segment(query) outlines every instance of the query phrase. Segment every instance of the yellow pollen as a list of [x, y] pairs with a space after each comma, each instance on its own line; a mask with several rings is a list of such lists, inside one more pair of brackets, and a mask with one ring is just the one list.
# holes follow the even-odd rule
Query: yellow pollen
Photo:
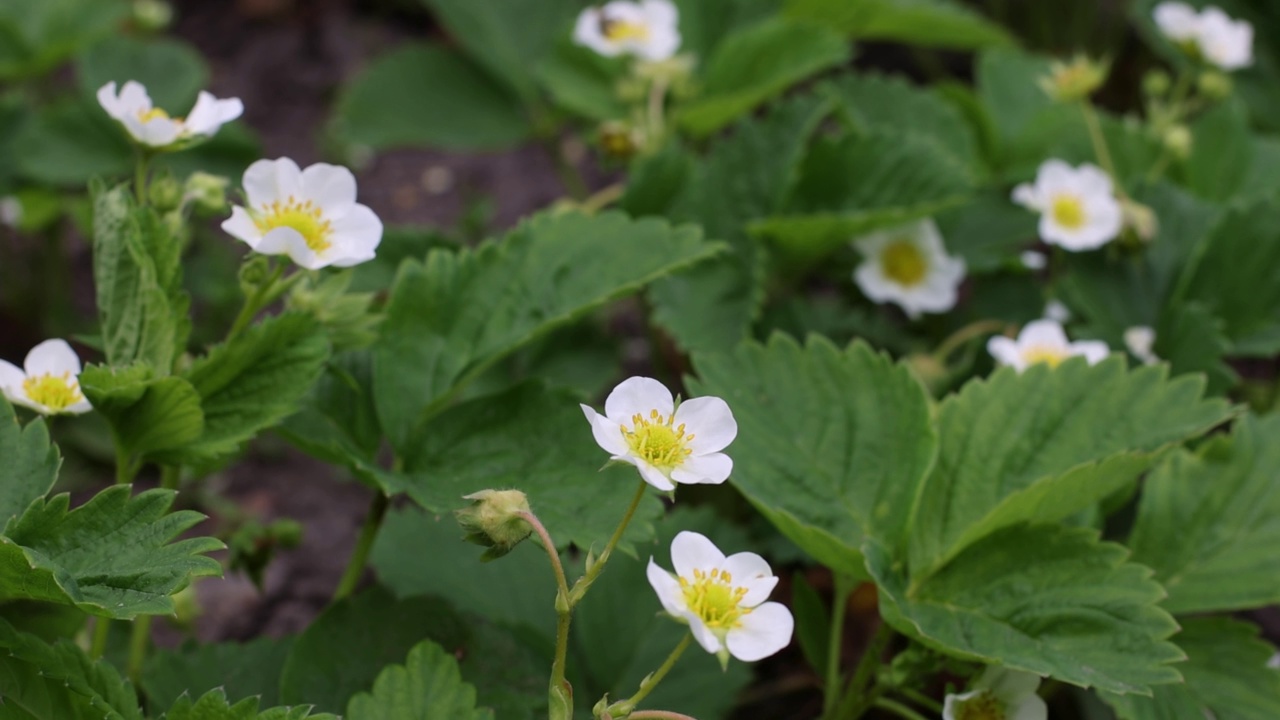
[[1062, 349], [1050, 346], [1040, 345], [1035, 345], [1022, 352], [1023, 358], [1028, 364], [1044, 363], [1051, 367], [1055, 367], [1069, 357], [1069, 353]]
[[730, 573], [717, 569], [707, 573], [695, 569], [692, 581], [680, 576], [679, 581], [686, 603], [691, 611], [695, 613], [711, 630], [727, 630], [739, 626], [741, 617], [750, 613], [752, 609], [739, 606], [747, 592], [747, 588], [733, 587]]
[[1004, 704], [989, 691], [984, 691], [979, 694], [963, 702], [956, 713], [955, 720], [1006, 720]]
[[623, 435], [633, 453], [658, 469], [668, 472], [681, 464], [693, 451], [686, 445], [696, 437], [693, 433], [686, 434], [686, 427], [684, 423], [673, 427], [674, 415], [664, 416], [654, 409], [647, 418], [637, 412], [632, 418], [632, 429], [622, 427]]
[[1069, 230], [1077, 230], [1083, 227], [1086, 221], [1086, 214], [1083, 203], [1079, 197], [1072, 195], [1058, 195], [1053, 200], [1051, 210], [1052, 218], [1061, 226]]
[[645, 24], [610, 19], [602, 17], [600, 21], [601, 33], [612, 42], [635, 41], [646, 41], [649, 37], [649, 29]]
[[276, 228], [283, 227], [292, 228], [300, 234], [313, 252], [322, 253], [333, 245], [328, 239], [332, 232], [331, 223], [324, 219], [323, 212], [310, 199], [300, 204], [292, 195], [283, 203], [277, 201], [263, 206], [254, 219], [256, 226], [264, 234]]
[[[156, 107], [146, 111], [139, 111], [138, 114], [140, 120], [145, 123], [155, 119], [171, 119], [167, 112], [161, 108]], [[181, 120], [181, 118], [172, 118], [172, 119]]]
[[77, 382], [73, 380], [69, 371], [59, 376], [47, 373], [43, 375], [29, 377], [23, 381], [23, 389], [30, 400], [55, 412], [61, 411], [83, 399]]
[[913, 286], [919, 284], [927, 274], [928, 267], [925, 257], [918, 247], [908, 239], [904, 238], [896, 240], [885, 247], [880, 256], [880, 260], [884, 274], [890, 279], [903, 286]]

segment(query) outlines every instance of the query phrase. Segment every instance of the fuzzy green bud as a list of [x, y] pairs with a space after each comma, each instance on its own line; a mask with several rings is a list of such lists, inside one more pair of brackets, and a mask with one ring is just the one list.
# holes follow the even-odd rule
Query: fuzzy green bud
[[135, 0], [132, 6], [133, 23], [140, 29], [149, 32], [159, 32], [165, 30], [172, 22], [174, 13], [170, 5], [162, 0]]
[[643, 134], [636, 128], [627, 123], [620, 121], [609, 121], [601, 124], [598, 130], [597, 137], [600, 147], [607, 157], [620, 160], [626, 160], [632, 157], [639, 151], [643, 144]]
[[239, 269], [239, 283], [245, 296], [249, 297], [256, 293], [260, 287], [270, 280], [272, 272], [271, 260], [265, 255], [252, 254], [248, 257]]
[[1130, 235], [1142, 244], [1148, 243], [1154, 239], [1158, 233], [1159, 227], [1158, 217], [1151, 208], [1125, 197], [1121, 202], [1123, 225], [1126, 235]]
[[1230, 77], [1224, 73], [1212, 70], [1201, 73], [1197, 79], [1197, 86], [1200, 93], [1211, 100], [1222, 100], [1232, 95], [1233, 83]]
[[473, 502], [468, 507], [455, 511], [456, 518], [465, 532], [464, 539], [488, 548], [482, 556], [482, 561], [489, 561], [505, 555], [533, 532], [532, 526], [521, 514], [530, 512], [527, 496], [519, 490], [485, 490], [463, 497]]
[[167, 172], [154, 178], [148, 187], [148, 198], [150, 203], [157, 211], [164, 213], [178, 208], [182, 202], [183, 190], [181, 184]]
[[1172, 85], [1172, 81], [1168, 73], [1161, 70], [1155, 70], [1147, 74], [1143, 79], [1142, 85], [1144, 93], [1149, 96], [1158, 97], [1168, 93]]
[[1109, 73], [1109, 65], [1105, 62], [1092, 60], [1086, 56], [1080, 55], [1067, 62], [1052, 62], [1049, 75], [1039, 80], [1040, 87], [1054, 100], [1060, 102], [1075, 102], [1086, 99], [1105, 83]]
[[1190, 156], [1193, 144], [1193, 134], [1186, 125], [1177, 124], [1166, 129], [1161, 138], [1162, 143], [1169, 153], [1179, 160], [1184, 160]]
[[194, 172], [188, 177], [184, 190], [184, 197], [192, 203], [203, 214], [213, 215], [225, 213], [228, 207], [227, 192], [230, 182], [228, 178], [201, 172]]

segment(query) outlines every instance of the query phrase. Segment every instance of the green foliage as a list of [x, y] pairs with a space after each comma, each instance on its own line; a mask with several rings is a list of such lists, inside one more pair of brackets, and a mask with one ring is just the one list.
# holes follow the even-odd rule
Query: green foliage
[[16, 80], [35, 77], [52, 70], [62, 61], [97, 40], [110, 34], [128, 10], [124, 3], [90, 0], [7, 0], [0, 8], [0, 37], [5, 39], [0, 45], [0, 80]]
[[543, 681], [539, 672], [502, 631], [476, 618], [459, 615], [449, 604], [436, 598], [415, 597], [398, 600], [379, 587], [331, 606], [294, 641], [280, 679], [280, 701], [290, 704], [310, 702], [321, 710], [348, 708], [347, 717], [357, 717], [356, 708], [369, 713], [382, 704], [352, 697], [373, 687], [375, 697], [381, 695], [375, 682], [383, 666], [400, 660], [424, 639], [436, 642], [462, 658], [462, 678], [480, 689], [482, 703], [496, 709], [500, 718], [530, 718], [543, 694]]
[[689, 382], [691, 392], [722, 397], [733, 407], [740, 434], [729, 450], [736, 462], [732, 481], [780, 531], [816, 559], [839, 572], [856, 577], [865, 575], [860, 549], [866, 537], [876, 537], [893, 544], [906, 523], [916, 489], [933, 461], [937, 438], [930, 424], [930, 402], [911, 372], [859, 342], [842, 351], [821, 337], [811, 337], [803, 347], [787, 336], [775, 335], [767, 345], [745, 344], [731, 354], [700, 354], [696, 359], [699, 380]]
[[473, 379], [520, 346], [610, 300], [629, 294], [656, 278], [709, 256], [716, 248], [702, 241], [695, 228], [675, 228], [656, 220], [631, 221], [616, 212], [590, 216], [571, 214], [535, 216], [498, 241], [490, 242], [473, 251], [432, 251], [424, 262], [405, 262], [391, 291], [381, 338], [374, 348], [374, 395], [381, 424], [396, 451], [408, 455], [420, 440], [421, 425], [449, 402]]
[[531, 134], [531, 127], [518, 100], [470, 60], [454, 50], [433, 44], [409, 44], [381, 56], [345, 90], [339, 102], [335, 119], [338, 131], [345, 140], [377, 149], [408, 145], [473, 150], [505, 148], [517, 144]]
[[8, 622], [0, 622], [0, 685], [0, 716], [17, 720], [144, 720], [132, 688], [109, 663], [91, 660], [75, 643], [64, 640], [51, 645], [33, 635], [17, 632]]
[[204, 416], [204, 430], [196, 440], [177, 449], [160, 454], [160, 459], [170, 462], [195, 462], [213, 459], [237, 451], [241, 444], [295, 412], [321, 372], [329, 355], [328, 334], [311, 316], [298, 313], [284, 313], [252, 326], [239, 336], [214, 348], [204, 357], [196, 361], [183, 375], [200, 395], [200, 403]]
[[345, 715], [353, 720], [490, 720], [495, 716], [489, 709], [476, 709], [476, 690], [462, 680], [456, 661], [434, 642], [424, 641], [410, 650], [405, 665], [390, 666], [379, 674], [371, 692], [353, 696]]
[[1157, 686], [1151, 698], [1132, 695], [1102, 694], [1121, 720], [1200, 720], [1207, 717], [1236, 720], [1268, 720], [1280, 715], [1280, 671], [1266, 665], [1276, 649], [1257, 637], [1257, 628], [1249, 623], [1223, 618], [1209, 617], [1186, 620], [1182, 630], [1174, 639], [1187, 654], [1189, 660], [1176, 666], [1185, 678], [1183, 683]]
[[[1004, 192], [988, 191], [975, 196], [971, 202], [940, 212], [935, 218], [948, 252], [964, 258], [969, 273], [987, 273], [1006, 267], [1016, 260], [1018, 251], [1027, 247], [1028, 239], [1036, 236], [1037, 215], [1011, 203]], [[1074, 276], [1069, 276], [1065, 281], [1069, 283]]]
[[883, 545], [872, 539], [865, 548], [867, 565], [880, 590], [881, 613], [896, 629], [952, 656], [1033, 672], [1073, 684], [1124, 693], [1148, 694], [1152, 685], [1178, 681], [1178, 672], [1167, 664], [1183, 658], [1178, 648], [1166, 640], [1178, 628], [1173, 619], [1156, 605], [1164, 593], [1145, 567], [1125, 561], [1128, 552], [1119, 545], [1100, 542], [1095, 531], [1054, 525], [1015, 525], [998, 531], [967, 547], [943, 569], [927, 577], [909, 579], [901, 561], [895, 561]]
[[[527, 383], [502, 393], [461, 403], [432, 418], [403, 460], [404, 472], [381, 476], [388, 492], [405, 492], [429, 511], [441, 513], [466, 506], [463, 496], [482, 490], [517, 487], [528, 495], [531, 507], [559, 545], [591, 546], [605, 543], [628, 506], [640, 479], [631, 465], [600, 470], [609, 458], [596, 444], [575, 396]], [[625, 537], [628, 544], [651, 533], [650, 522], [661, 513], [661, 503], [652, 495], [643, 504]]]
[[973, 189], [967, 170], [934, 142], [911, 133], [885, 129], [833, 140], [821, 139], [815, 142], [801, 167], [798, 180], [785, 207], [774, 216], [753, 223], [750, 230], [770, 240], [780, 256], [804, 267], [817, 261], [861, 235], [929, 216], [963, 202]]
[[7, 600], [21, 598], [71, 604], [98, 616], [127, 619], [142, 614], [169, 614], [175, 610], [171, 596], [187, 586], [194, 578], [221, 575], [221, 565], [204, 554], [224, 547], [214, 538], [198, 537], [170, 542], [205, 517], [193, 511], [168, 512], [176, 492], [152, 489], [130, 498], [130, 486], [116, 486], [103, 491], [81, 506], [71, 511], [67, 493], [33, 503], [21, 516], [10, 521], [0, 537], [0, 585]]
[[186, 43], [162, 38], [143, 40], [120, 36], [106, 39], [94, 45], [78, 57], [76, 65], [77, 80], [82, 91], [87, 97], [95, 97], [98, 90], [109, 82], [117, 82], [117, 91], [126, 82], [132, 80], [144, 85], [155, 106], [166, 110], [173, 116], [183, 116], [193, 105], [199, 91], [205, 89], [209, 78], [209, 71], [199, 53]]
[[617, 86], [622, 75], [624, 60], [604, 57], [589, 49], [567, 41], [559, 44], [538, 69], [538, 79], [559, 106], [590, 119], [602, 121], [624, 119], [627, 115], [627, 108], [618, 97]]
[[[30, 113], [18, 130], [12, 144], [14, 151], [12, 162], [19, 176], [31, 181], [51, 185], [81, 187], [93, 178], [119, 176], [128, 173], [131, 167], [131, 148], [119, 125], [105, 114], [94, 99], [63, 99]], [[100, 5], [108, 5], [113, 3], [94, 3]]]
[[372, 394], [372, 354], [363, 350], [339, 354], [330, 359], [297, 413], [286, 419], [280, 430], [290, 440], [312, 456], [351, 469], [368, 482], [376, 483], [369, 471], [376, 466], [376, 456], [382, 440]]
[[153, 711], [174, 705], [185, 694], [196, 698], [220, 688], [231, 698], [258, 698], [262, 705], [270, 707], [278, 703], [279, 678], [287, 656], [292, 646], [292, 639], [259, 638], [245, 643], [231, 643], [190, 644], [175, 650], [158, 650], [148, 658], [140, 678], [140, 684]]
[[193, 701], [189, 695], [183, 695], [161, 716], [161, 720], [302, 720], [306, 718], [314, 720], [340, 720], [339, 716], [330, 714], [311, 714], [309, 706], [287, 707], [277, 707], [259, 712], [260, 699], [256, 697], [247, 698], [233, 705], [229, 703], [223, 689], [219, 688], [208, 692]]
[[1180, 450], [1174, 453], [1151, 474], [1145, 485], [1130, 543], [1136, 561], [1152, 567], [1170, 595], [1162, 606], [1176, 614], [1256, 608], [1280, 602], [1280, 579], [1277, 575], [1274, 549], [1280, 540], [1280, 481], [1274, 469], [1280, 465], [1280, 415], [1260, 419], [1251, 415], [1241, 419], [1231, 436], [1217, 436], [1194, 453]]
[[18, 421], [13, 408], [4, 397], [0, 395], [0, 457], [5, 461], [0, 477], [0, 521], [7, 522], [25, 511], [36, 499], [44, 497], [53, 487], [61, 460], [57, 447], [52, 444], [45, 421], [40, 418], [23, 427]]
[[1193, 137], [1192, 152], [1183, 169], [1184, 182], [1193, 193], [1210, 201], [1226, 202], [1238, 196], [1254, 162], [1254, 144], [1243, 105], [1238, 102], [1226, 102], [1205, 112], [1192, 126]]
[[104, 416], [112, 428], [114, 440], [125, 456], [148, 460], [157, 453], [181, 447], [200, 437], [205, 426], [199, 394], [189, 381], [179, 377], [156, 377], [149, 365], [137, 363], [121, 368], [93, 365], [86, 368], [79, 377], [82, 390], [97, 412]]
[[830, 651], [830, 630], [832, 619], [817, 592], [805, 578], [804, 573], [799, 571], [793, 575], [791, 607], [795, 618], [795, 638], [811, 668], [819, 672], [824, 672]]
[[849, 56], [848, 45], [839, 34], [822, 24], [774, 18], [743, 29], [727, 37], [707, 60], [701, 97], [683, 106], [679, 112], [679, 122], [689, 132], [699, 137], [716, 131], [802, 80], [818, 72], [845, 62]]
[[703, 263], [655, 283], [649, 293], [654, 321], [673, 335], [678, 344], [688, 352], [729, 347], [746, 337], [764, 301], [765, 252], [759, 240], [746, 232], [747, 222], [776, 213], [795, 180], [797, 168], [814, 131], [831, 110], [831, 100], [815, 95], [801, 95], [775, 104], [762, 120], [740, 120], [729, 138], [717, 142], [706, 159], [694, 167], [670, 212], [674, 219], [700, 223], [708, 237], [729, 242], [731, 251], [713, 263]]
[[788, 0], [785, 11], [789, 16], [827, 23], [856, 39], [891, 41], [944, 48], [963, 49], [1014, 45], [1015, 41], [1005, 30], [959, 2], [950, 0]]
[[1129, 485], [1166, 448], [1203, 433], [1231, 416], [1226, 402], [1202, 399], [1203, 379], [1192, 375], [1169, 380], [1165, 369], [1152, 367], [1126, 370], [1122, 359], [1112, 358], [1092, 367], [1077, 357], [1053, 369], [1040, 363], [1021, 373], [1003, 368], [985, 381], [973, 381], [941, 404], [938, 413], [939, 451], [937, 460], [919, 492], [919, 501], [910, 530], [911, 577], [925, 578], [968, 545], [1000, 528], [1021, 522], [1060, 520]]

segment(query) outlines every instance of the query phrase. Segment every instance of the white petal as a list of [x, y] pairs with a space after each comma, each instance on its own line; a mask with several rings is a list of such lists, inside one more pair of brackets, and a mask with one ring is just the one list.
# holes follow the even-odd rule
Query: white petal
[[1048, 262], [1047, 256], [1044, 253], [1036, 251], [1025, 251], [1018, 256], [1025, 268], [1032, 270], [1042, 270], [1047, 266]]
[[679, 577], [690, 579], [694, 578], [694, 570], [709, 572], [720, 568], [726, 559], [725, 555], [704, 535], [691, 531], [682, 531], [673, 539], [671, 547], [671, 557], [674, 570]]
[[597, 412], [589, 406], [579, 404], [591, 426], [593, 437], [601, 448], [613, 455], [627, 455], [630, 451], [620, 428], [617, 424]]
[[1163, 2], [1155, 7], [1153, 15], [1156, 24], [1165, 35], [1175, 40], [1191, 39], [1197, 31], [1199, 18], [1195, 10], [1188, 4], [1181, 2]]
[[678, 616], [688, 625], [695, 639], [707, 652], [714, 654], [719, 653], [722, 647], [720, 639], [708, 628], [700, 617], [689, 611], [685, 611]]
[[602, 55], [612, 57], [621, 53], [621, 47], [613, 43], [604, 36], [601, 27], [601, 15], [599, 10], [592, 8], [587, 8], [578, 16], [573, 36], [576, 43], [586, 47]]
[[693, 455], [685, 459], [685, 461], [672, 470], [671, 477], [674, 481], [683, 484], [721, 484], [732, 474], [733, 462], [730, 457], [722, 453], [713, 453], [705, 455]]
[[948, 694], [945, 698], [944, 705], [943, 720], [956, 720], [956, 714], [959, 709], [966, 701], [976, 697], [984, 691], [981, 690], [975, 690], [961, 694]]
[[348, 205], [344, 214], [332, 220], [334, 265], [340, 267], [349, 267], [374, 259], [383, 234], [383, 225], [379, 217], [369, 208], [360, 204]]
[[663, 61], [675, 55], [680, 46], [681, 36], [676, 28], [650, 25], [650, 34], [647, 40], [638, 49], [637, 54], [646, 60], [653, 62]]
[[247, 168], [242, 179], [242, 185], [251, 208], [257, 210], [276, 201], [282, 201], [291, 196], [297, 196], [301, 189], [301, 172], [296, 163], [287, 157], [275, 160], [258, 160]]
[[752, 612], [742, 617], [740, 626], [730, 630], [726, 638], [726, 644], [730, 653], [739, 660], [753, 662], [775, 654], [790, 644], [794, 627], [794, 620], [791, 613], [784, 605], [774, 602], [768, 602], [754, 608]]
[[666, 417], [671, 415], [674, 407], [674, 400], [670, 391], [660, 382], [651, 378], [638, 376], [629, 378], [621, 383], [610, 393], [605, 404], [605, 415], [610, 419], [627, 427], [631, 427], [633, 415], [639, 414], [647, 419], [653, 410]]
[[196, 104], [186, 118], [186, 123], [189, 133], [196, 135], [210, 136], [216, 133], [222, 125], [239, 117], [243, 111], [243, 105], [241, 101], [235, 98], [224, 100], [219, 100], [209, 93], [202, 90], [199, 95]]
[[674, 422], [676, 426], [686, 424], [686, 432], [695, 436], [688, 446], [696, 454], [704, 454], [721, 451], [735, 439], [737, 432], [737, 423], [727, 403], [719, 397], [699, 397], [682, 402], [675, 412]]
[[743, 552], [727, 557], [721, 568], [732, 576], [732, 585], [744, 588], [748, 591], [739, 604], [745, 607], [755, 607], [766, 600], [778, 582], [778, 578], [774, 576], [767, 561], [756, 553]]
[[139, 142], [154, 147], [164, 147], [178, 141], [185, 128], [181, 122], [171, 119], [159, 117], [143, 122], [131, 115], [125, 115], [124, 123], [129, 131]]
[[117, 87], [116, 82], [112, 81], [99, 88], [96, 95], [99, 103], [107, 114], [114, 119], [120, 119], [124, 113], [117, 95]]
[[92, 405], [86, 399], [81, 399], [81, 400], [63, 409], [61, 414], [84, 414], [93, 410]]
[[1035, 693], [1021, 697], [1017, 702], [1007, 703], [1006, 708], [1008, 720], [1048, 720], [1047, 703]]
[[299, 232], [291, 227], [281, 226], [272, 229], [263, 236], [256, 249], [257, 252], [268, 255], [287, 255], [296, 264], [306, 269], [311, 270], [319, 269], [329, 264], [326, 260], [310, 248], [305, 239]]
[[26, 374], [22, 369], [4, 360], [0, 360], [0, 390], [11, 400], [14, 395], [22, 393], [22, 386], [26, 379]]
[[648, 580], [666, 611], [673, 616], [678, 616], [688, 610], [684, 595], [677, 579], [664, 569], [657, 565], [651, 556], [647, 569]]
[[1060, 301], [1055, 299], [1048, 302], [1045, 307], [1042, 316], [1046, 319], [1052, 320], [1058, 323], [1065, 323], [1071, 320], [1072, 314], [1070, 310], [1065, 304]]
[[[323, 209], [327, 216], [340, 209], [344, 210], [355, 203], [357, 194], [356, 179], [349, 169], [341, 166], [323, 163], [315, 163], [301, 172], [301, 194]], [[382, 225], [378, 223], [379, 231]]]
[[48, 374], [58, 376], [68, 372], [72, 377], [78, 376], [81, 371], [81, 363], [76, 353], [66, 341], [59, 339], [51, 339], [43, 342], [33, 348], [27, 355], [24, 361], [24, 368], [28, 377]]
[[673, 29], [678, 27], [678, 8], [668, 0], [642, 0], [640, 5], [651, 29]]
[[1025, 364], [1016, 342], [1008, 337], [1000, 336], [994, 336], [988, 340], [987, 348], [989, 353], [999, 364], [1012, 367], [1020, 370], [1024, 369]]
[[637, 467], [640, 473], [642, 478], [645, 482], [663, 492], [668, 492], [674, 490], [675, 486], [672, 480], [656, 468], [644, 461], [630, 456], [625, 456], [615, 459], [624, 459]]
[[1055, 321], [1046, 319], [1039, 319], [1031, 322], [1024, 326], [1020, 332], [1017, 341], [1019, 346], [1023, 347], [1032, 346], [1043, 346], [1066, 349], [1069, 345], [1069, 341], [1061, 324]]
[[1041, 164], [1037, 171], [1036, 186], [1042, 196], [1054, 194], [1058, 190], [1072, 185], [1076, 177], [1076, 171], [1072, 166], [1062, 160], [1050, 159]]
[[1110, 348], [1105, 342], [1099, 341], [1078, 341], [1071, 344], [1072, 354], [1084, 356], [1090, 365], [1096, 364], [1105, 359], [1110, 353]]
[[232, 210], [232, 216], [221, 224], [222, 230], [232, 236], [247, 243], [255, 251], [263, 237], [261, 231], [244, 208], [235, 205]]
[[1012, 193], [1012, 201], [1031, 210], [1042, 210], [1044, 206], [1041, 196], [1033, 184], [1023, 183], [1015, 187]]
[[152, 102], [144, 86], [140, 83], [130, 80], [123, 85], [118, 97], [119, 106], [125, 115], [137, 115], [144, 114], [153, 108]]

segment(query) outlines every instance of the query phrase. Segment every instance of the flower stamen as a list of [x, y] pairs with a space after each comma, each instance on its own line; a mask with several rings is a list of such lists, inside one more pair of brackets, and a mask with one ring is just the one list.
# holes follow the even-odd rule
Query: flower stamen
[[1060, 226], [1069, 230], [1079, 230], [1085, 225], [1087, 217], [1082, 200], [1078, 196], [1064, 194], [1056, 196], [1052, 202], [1051, 212], [1054, 219]]
[[684, 423], [674, 427], [674, 414], [665, 417], [654, 408], [646, 419], [640, 412], [633, 415], [631, 428], [622, 427], [623, 436], [634, 454], [658, 469], [669, 471], [683, 462], [693, 451], [687, 444], [696, 436], [691, 433], [686, 433], [686, 427]]
[[600, 20], [600, 29], [602, 34], [612, 42], [635, 41], [642, 42], [648, 40], [650, 33], [649, 29], [645, 24], [612, 19], [602, 16]]
[[886, 276], [900, 285], [911, 286], [919, 284], [928, 275], [928, 264], [921, 250], [908, 238], [897, 240], [886, 246], [882, 252], [880, 259], [883, 271]]
[[751, 609], [740, 605], [747, 592], [746, 588], [733, 586], [731, 573], [716, 568], [708, 573], [695, 569], [693, 581], [683, 577], [678, 578], [687, 605], [711, 630], [726, 630], [739, 626], [743, 616], [751, 613]]
[[1004, 704], [990, 692], [984, 691], [979, 694], [965, 701], [960, 705], [954, 720], [1006, 720], [1006, 714]]
[[55, 412], [61, 411], [83, 400], [78, 384], [67, 371], [58, 376], [49, 373], [28, 377], [23, 381], [23, 390], [31, 401], [44, 406]]
[[300, 203], [291, 195], [284, 203], [277, 201], [262, 206], [254, 220], [255, 224], [263, 234], [280, 227], [288, 227], [298, 232], [312, 251], [319, 254], [330, 248], [332, 244], [328, 239], [333, 231], [331, 223], [324, 219], [323, 211], [310, 200]]

